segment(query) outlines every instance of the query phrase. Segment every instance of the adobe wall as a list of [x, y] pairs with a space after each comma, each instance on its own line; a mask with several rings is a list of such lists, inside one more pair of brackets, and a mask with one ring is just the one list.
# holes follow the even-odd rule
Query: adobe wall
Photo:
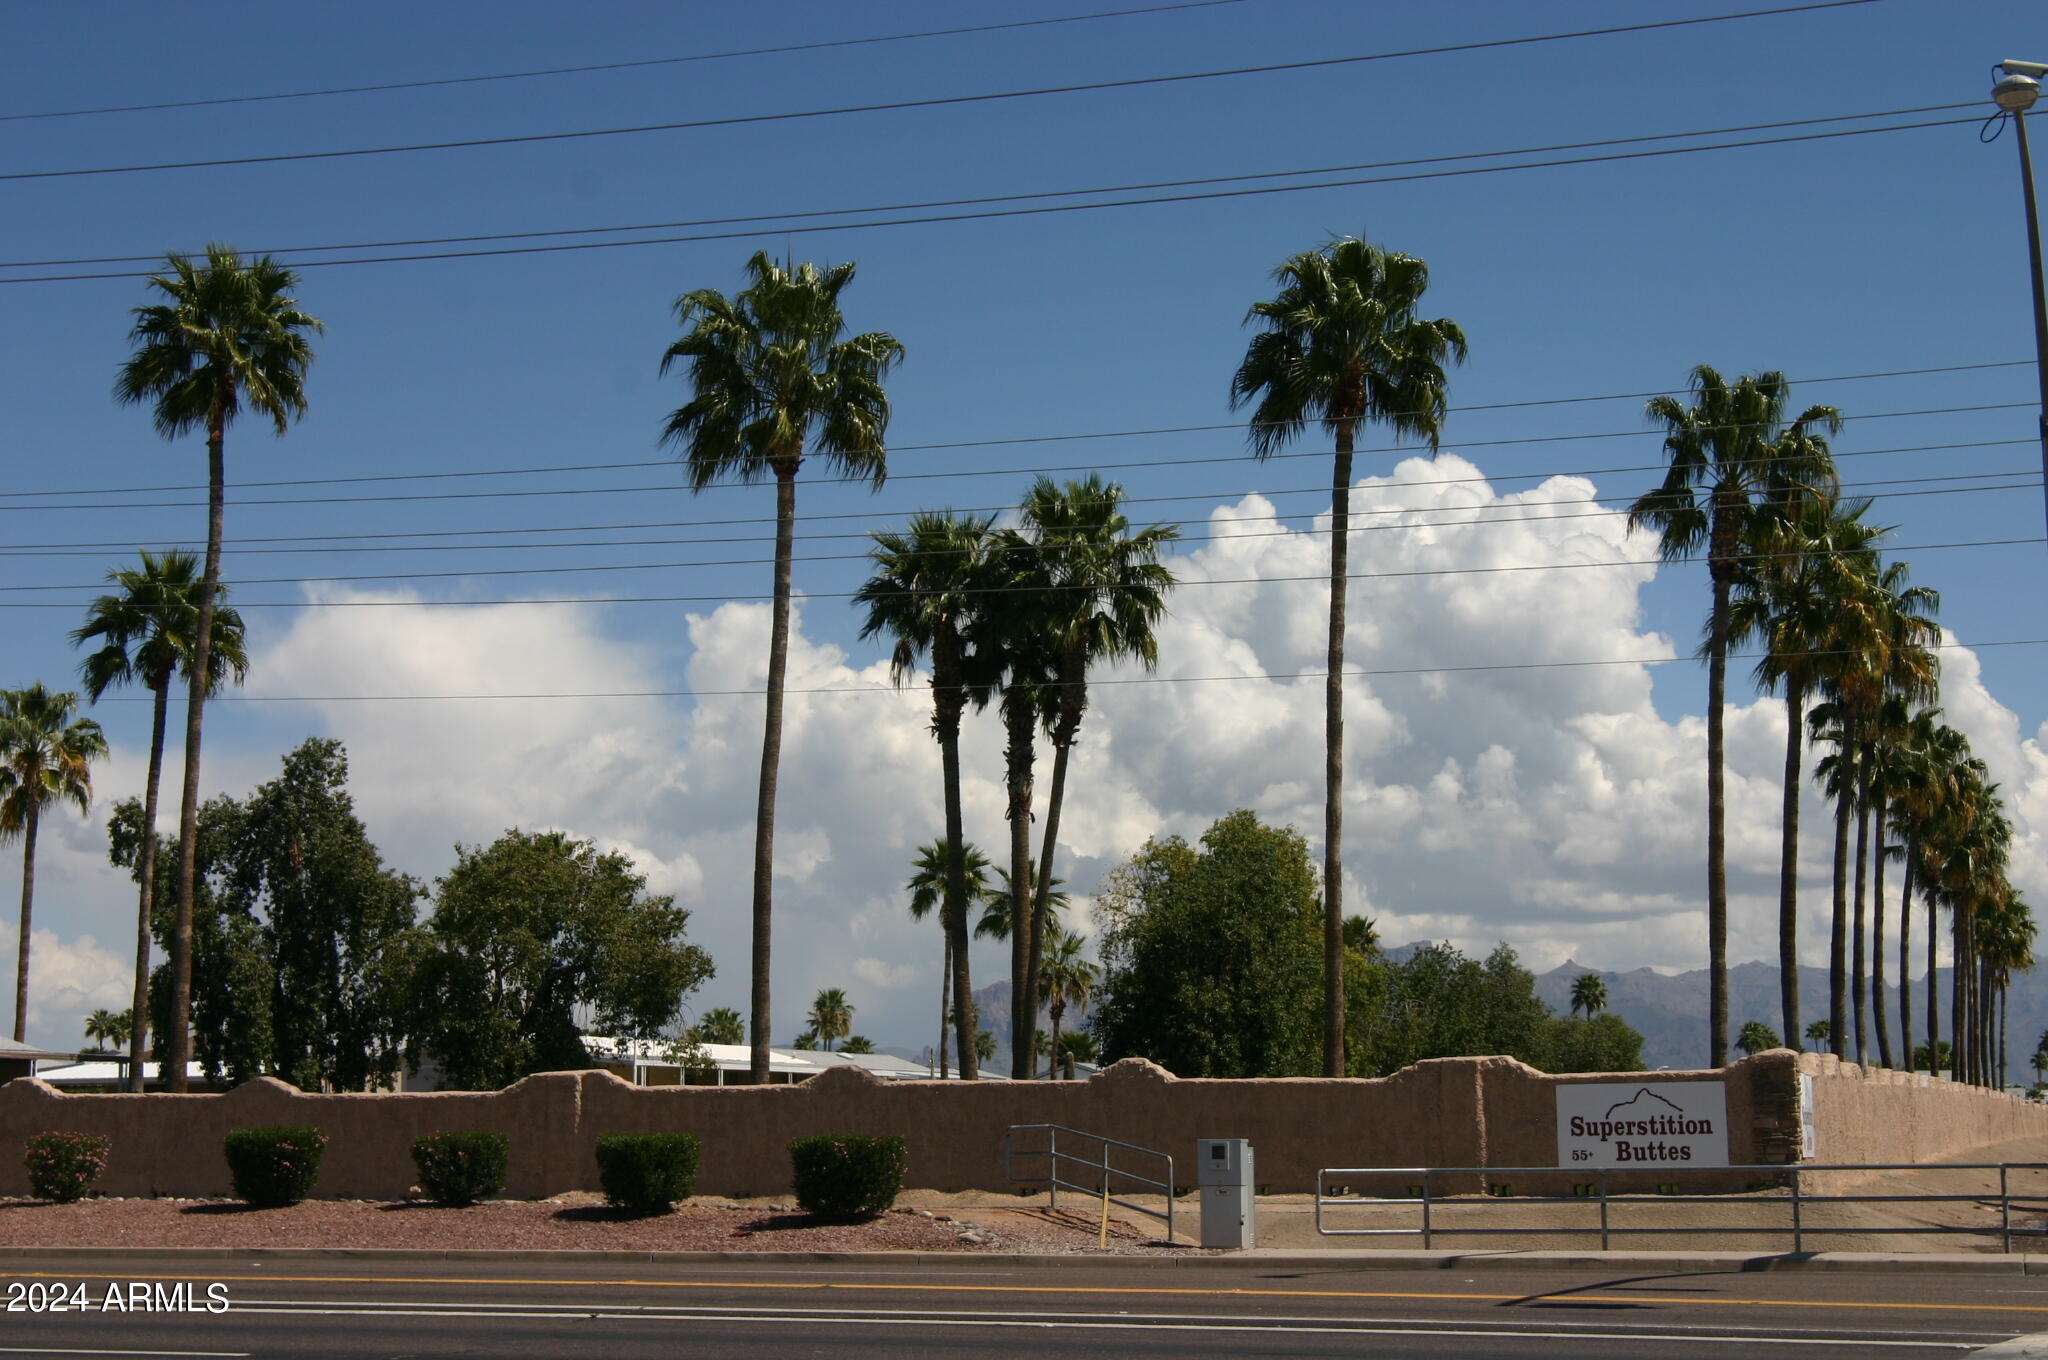
[[1192, 1185], [1195, 1139], [1244, 1136], [1254, 1142], [1258, 1182], [1278, 1193], [1308, 1190], [1321, 1167], [1554, 1167], [1556, 1091], [1563, 1084], [1640, 1080], [1725, 1083], [1732, 1163], [1786, 1162], [1796, 1155], [1798, 1075], [1816, 1075], [1821, 1161], [1928, 1161], [2019, 1137], [2048, 1136], [2048, 1108], [1955, 1084], [1858, 1069], [1829, 1058], [1774, 1051], [1718, 1071], [1554, 1077], [1501, 1057], [1432, 1060], [1382, 1079], [1181, 1080], [1142, 1060], [1127, 1060], [1085, 1082], [884, 1082], [856, 1068], [834, 1068], [799, 1086], [637, 1088], [606, 1072], [551, 1073], [490, 1093], [308, 1094], [267, 1078], [219, 1095], [66, 1095], [30, 1078], [0, 1086], [0, 1196], [26, 1193], [20, 1149], [26, 1136], [48, 1130], [98, 1131], [113, 1141], [103, 1192], [114, 1195], [219, 1196], [230, 1190], [220, 1147], [228, 1128], [310, 1123], [331, 1137], [318, 1192], [335, 1197], [397, 1198], [413, 1183], [410, 1142], [423, 1133], [462, 1128], [499, 1129], [511, 1139], [508, 1195], [530, 1198], [597, 1186], [593, 1141], [608, 1132], [687, 1131], [703, 1140], [698, 1189], [707, 1194], [778, 1194], [788, 1189], [787, 1141], [800, 1135], [842, 1132], [901, 1134], [910, 1146], [909, 1184], [938, 1190], [1003, 1189], [1005, 1132], [1016, 1124], [1057, 1124], [1168, 1152], [1176, 1159], [1175, 1181]]

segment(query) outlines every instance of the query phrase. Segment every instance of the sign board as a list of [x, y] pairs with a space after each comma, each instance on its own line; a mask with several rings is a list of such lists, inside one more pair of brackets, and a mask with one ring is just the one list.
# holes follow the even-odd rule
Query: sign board
[[1802, 1140], [1801, 1160], [1813, 1160], [1817, 1154], [1817, 1126], [1815, 1108], [1815, 1080], [1812, 1074], [1801, 1074], [1800, 1079], [1800, 1116]]
[[1725, 1088], [1720, 1081], [1560, 1084], [1555, 1088], [1559, 1167], [1652, 1168], [1663, 1166], [1728, 1166], [1728, 1144]]

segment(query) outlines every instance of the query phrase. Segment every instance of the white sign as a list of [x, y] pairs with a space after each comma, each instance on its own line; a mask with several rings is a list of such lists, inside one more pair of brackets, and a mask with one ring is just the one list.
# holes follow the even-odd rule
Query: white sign
[[1817, 1122], [1815, 1108], [1815, 1080], [1812, 1074], [1801, 1074], [1800, 1079], [1800, 1112], [1802, 1136], [1802, 1160], [1813, 1160], [1817, 1154]]
[[1559, 1167], [1652, 1168], [1660, 1166], [1728, 1166], [1725, 1087], [1720, 1081], [1560, 1084], [1555, 1087]]

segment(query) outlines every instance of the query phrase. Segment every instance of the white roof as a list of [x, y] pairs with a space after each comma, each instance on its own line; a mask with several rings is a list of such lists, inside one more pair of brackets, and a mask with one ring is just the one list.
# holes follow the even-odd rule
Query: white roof
[[[634, 1061], [649, 1065], [677, 1066], [667, 1055], [668, 1041], [627, 1040], [623, 1042], [606, 1036], [584, 1035], [583, 1042], [594, 1057]], [[701, 1044], [701, 1048], [713, 1066], [726, 1071], [751, 1071], [752, 1050], [745, 1045]], [[815, 1075], [824, 1066], [807, 1060], [815, 1055], [802, 1055], [770, 1048], [770, 1072]]]
[[[73, 1063], [42, 1069], [35, 1074], [37, 1078], [55, 1085], [87, 1085], [120, 1083], [128, 1072], [126, 1062], [91, 1061]], [[202, 1081], [206, 1078], [202, 1064], [195, 1061], [187, 1064], [187, 1082]], [[159, 1063], [147, 1062], [143, 1064], [145, 1081], [153, 1081], [159, 1076]]]

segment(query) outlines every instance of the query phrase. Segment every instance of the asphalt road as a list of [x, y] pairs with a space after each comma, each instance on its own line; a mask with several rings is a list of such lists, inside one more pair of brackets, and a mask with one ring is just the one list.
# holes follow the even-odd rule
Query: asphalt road
[[[0, 1356], [313, 1357], [817, 1356], [822, 1357], [1156, 1356], [1603, 1357], [1684, 1360], [1768, 1355], [1805, 1357], [1956, 1356], [2026, 1333], [2048, 1332], [2048, 1277], [2005, 1275], [1527, 1271], [1513, 1269], [1401, 1271], [1235, 1262], [1170, 1269], [1090, 1259], [1024, 1266], [984, 1260], [947, 1265], [409, 1261], [235, 1257], [181, 1264], [110, 1257], [0, 1261], [0, 1306], [7, 1306]], [[189, 1312], [107, 1308], [111, 1287], [122, 1302], [181, 1303]], [[47, 1312], [58, 1284], [87, 1308]]]

